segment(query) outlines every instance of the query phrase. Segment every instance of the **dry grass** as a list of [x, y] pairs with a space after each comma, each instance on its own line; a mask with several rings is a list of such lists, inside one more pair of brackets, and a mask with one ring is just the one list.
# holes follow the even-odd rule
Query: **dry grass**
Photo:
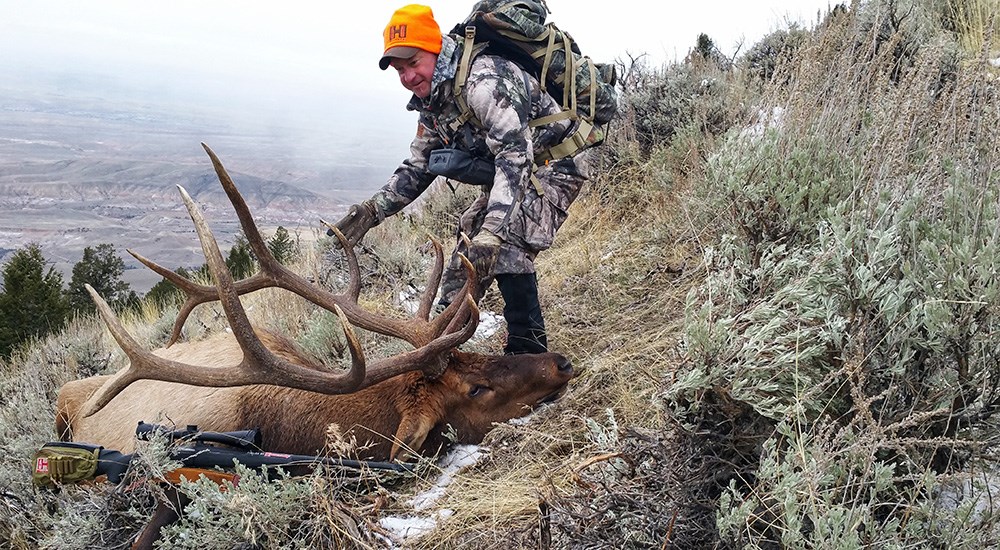
[[1000, 11], [1000, 0], [948, 0], [946, 6], [946, 13], [959, 37], [959, 43], [966, 54], [972, 57], [977, 57], [984, 53], [1000, 51], [998, 28], [1000, 22], [996, 18]]

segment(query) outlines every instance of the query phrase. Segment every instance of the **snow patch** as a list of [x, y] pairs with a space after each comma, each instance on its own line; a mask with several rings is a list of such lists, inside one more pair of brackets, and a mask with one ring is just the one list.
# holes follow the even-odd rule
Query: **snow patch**
[[[416, 512], [428, 512], [444, 494], [458, 472], [477, 463], [485, 454], [485, 449], [475, 445], [457, 445], [438, 462], [441, 473], [431, 487], [407, 500]], [[419, 515], [403, 517], [397, 516], [387, 516], [379, 520], [379, 525], [390, 534], [391, 542], [397, 544], [413, 540], [427, 534], [436, 528], [437, 524], [454, 514], [453, 510], [442, 509], [427, 515]]]
[[[502, 316], [486, 310], [481, 310], [480, 315], [480, 322], [471, 340], [492, 338], [500, 329], [504, 322]], [[419, 296], [415, 288], [399, 293], [397, 298], [402, 308], [410, 315], [415, 315], [419, 307]]]
[[995, 59], [990, 60], [990, 63], [995, 67], [1000, 67], [1000, 57], [998, 57]]
[[969, 478], [943, 483], [937, 495], [937, 505], [946, 510], [952, 511], [956, 510], [961, 506], [969, 506], [969, 519], [973, 522], [982, 521], [994, 516], [998, 511], [996, 501], [1000, 494], [1000, 480], [995, 472], [983, 472], [976, 478]]
[[473, 339], [486, 339], [495, 335], [500, 329], [504, 321], [501, 316], [489, 311], [480, 311], [480, 322], [474, 335], [473, 334]]
[[417, 511], [427, 510], [436, 503], [445, 492], [447, 488], [454, 480], [454, 476], [460, 471], [477, 463], [485, 455], [481, 447], [474, 445], [457, 445], [438, 462], [441, 473], [435, 483], [428, 489], [410, 499], [409, 504]]
[[745, 138], [758, 139], [764, 136], [768, 129], [779, 129], [783, 126], [785, 115], [785, 109], [782, 107], [773, 107], [770, 112], [763, 110], [758, 111], [757, 122], [753, 125], [742, 130], [740, 135]]
[[428, 518], [410, 517], [406, 518], [400, 517], [386, 517], [379, 520], [379, 525], [391, 534], [392, 542], [399, 543], [418, 538], [432, 531], [437, 526], [437, 520], [433, 518]]

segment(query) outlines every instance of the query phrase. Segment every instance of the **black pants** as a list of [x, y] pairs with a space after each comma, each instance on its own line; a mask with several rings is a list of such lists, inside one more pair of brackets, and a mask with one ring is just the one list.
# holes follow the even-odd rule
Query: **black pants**
[[496, 280], [505, 304], [503, 313], [508, 327], [508, 339], [504, 349], [505, 354], [540, 353], [548, 351], [544, 322], [539, 302], [536, 275], [531, 273], [528, 274], [496, 274]]

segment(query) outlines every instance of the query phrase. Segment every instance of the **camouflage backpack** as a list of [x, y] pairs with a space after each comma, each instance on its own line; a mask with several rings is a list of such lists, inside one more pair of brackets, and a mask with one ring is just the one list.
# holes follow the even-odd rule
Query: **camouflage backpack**
[[466, 19], [450, 32], [464, 38], [464, 49], [455, 78], [455, 96], [462, 113], [459, 124], [476, 119], [460, 94], [466, 83], [472, 58], [483, 52], [509, 59], [537, 78], [543, 90], [560, 102], [563, 112], [531, 121], [528, 125], [535, 127], [568, 118], [580, 121], [576, 133], [549, 149], [547, 158], [536, 158], [536, 163], [570, 157], [584, 149], [602, 143], [605, 136], [604, 127], [617, 113], [616, 75], [612, 65], [596, 63], [583, 55], [571, 36], [551, 23], [544, 23], [549, 13], [544, 0], [480, 0]]

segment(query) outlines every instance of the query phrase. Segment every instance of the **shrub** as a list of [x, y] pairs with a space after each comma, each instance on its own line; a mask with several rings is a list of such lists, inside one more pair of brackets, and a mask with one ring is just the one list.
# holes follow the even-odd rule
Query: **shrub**
[[[965, 476], [993, 446], [982, 439], [982, 432], [992, 430], [1000, 397], [1000, 354], [991, 343], [999, 326], [1000, 285], [995, 282], [1000, 225], [997, 141], [1000, 137], [1000, 114], [981, 98], [995, 93], [982, 64], [958, 72], [952, 84], [941, 85], [941, 68], [951, 53], [936, 41], [909, 52], [906, 63], [880, 43], [858, 49], [853, 18], [846, 18], [810, 39], [787, 70], [793, 79], [769, 89], [761, 112], [784, 112], [767, 130], [731, 134], [707, 164], [705, 188], [687, 206], [719, 238], [703, 252], [708, 279], [688, 296], [684, 331], [687, 363], [663, 399], [683, 430], [681, 440], [695, 458], [682, 460], [688, 480], [679, 500], [721, 499], [716, 524], [702, 523], [706, 531], [721, 530], [723, 546], [742, 548], [900, 546], [925, 543], [971, 547], [991, 538], [992, 515], [987, 508], [965, 531], [959, 527], [974, 506], [964, 499], [958, 507], [942, 508], [937, 499], [948, 476]], [[687, 509], [681, 516], [692, 523], [705, 520], [698, 509]], [[714, 540], [704, 531], [687, 534], [692, 541]], [[818, 63], [840, 51], [838, 63]]]
[[792, 25], [787, 29], [779, 29], [765, 36], [740, 57], [739, 66], [746, 72], [749, 77], [765, 82], [770, 81], [775, 74], [777, 68], [792, 60], [797, 51], [806, 41], [809, 33], [796, 25]]
[[639, 71], [645, 76], [627, 84], [622, 97], [619, 118], [612, 125], [612, 133], [618, 133], [636, 141], [642, 152], [647, 155], [654, 147], [666, 145], [681, 128], [694, 125], [704, 133], [714, 135], [721, 134], [742, 118], [741, 101], [742, 88], [729, 72], [723, 70], [715, 62], [671, 65], [657, 71]]

